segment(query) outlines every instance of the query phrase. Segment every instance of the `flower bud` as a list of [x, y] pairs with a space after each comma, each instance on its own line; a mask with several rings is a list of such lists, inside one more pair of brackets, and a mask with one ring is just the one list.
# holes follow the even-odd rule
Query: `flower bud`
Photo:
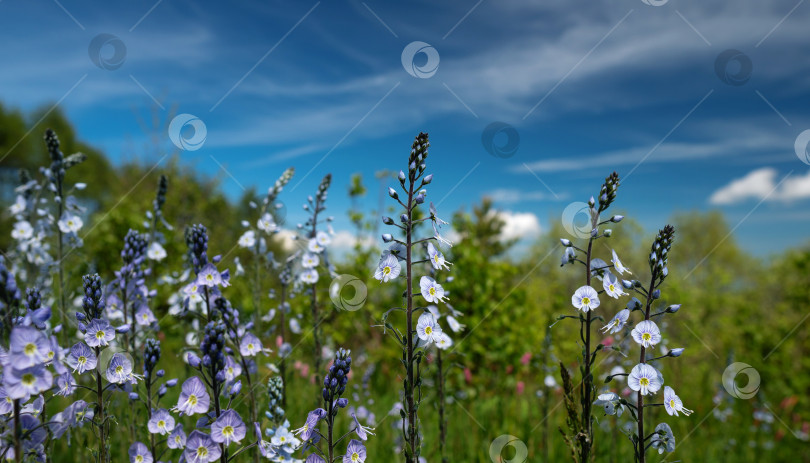
[[625, 216], [619, 215], [613, 215], [615, 216], [611, 217], [610, 221], [614, 223], [618, 223], [622, 221], [624, 217]]
[[676, 348], [674, 349], [673, 349], [668, 352], [668, 356], [674, 357], [678, 357], [681, 356], [685, 349], [683, 348]]
[[674, 304], [669, 306], [668, 306], [666, 310], [664, 310], [668, 313], [675, 313], [680, 309], [681, 305], [682, 304]]
[[572, 244], [570, 240], [563, 238], [560, 239], [560, 240], [563, 246], [568, 247], [572, 246]]
[[387, 225], [391, 225], [395, 222], [389, 217], [385, 216], [383, 217], [382, 218], [382, 222]]
[[433, 174], [428, 174], [422, 181], [423, 185], [427, 185], [431, 183], [433, 178]]
[[390, 197], [391, 197], [394, 199], [398, 199], [398, 195], [396, 191], [393, 188], [389, 187], [388, 193]]
[[383, 234], [382, 236], [382, 240], [386, 243], [393, 241], [393, 236], [390, 234]]

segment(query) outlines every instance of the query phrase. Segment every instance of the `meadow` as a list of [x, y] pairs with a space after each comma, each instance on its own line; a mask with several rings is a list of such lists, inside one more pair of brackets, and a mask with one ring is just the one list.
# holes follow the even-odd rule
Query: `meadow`
[[[354, 175], [349, 191], [331, 190], [332, 177], [324, 169], [318, 190], [286, 192], [296, 168], [272, 172], [235, 202], [223, 195], [218, 179], [201, 176], [175, 156], [159, 168], [134, 161], [117, 167], [75, 137], [69, 122], [56, 111], [31, 128], [34, 134], [3, 164], [20, 170], [9, 203], [3, 205], [0, 278], [3, 358], [2, 458], [9, 461], [94, 462], [323, 461], [517, 462], [530, 461], [809, 461], [810, 428], [807, 309], [810, 304], [810, 246], [762, 259], [747, 254], [720, 213], [680, 211], [654, 230], [641, 228], [638, 217], [624, 217], [621, 173], [604, 172], [605, 183], [592, 185], [593, 197], [580, 198], [574, 214], [561, 209], [551, 228], [526, 250], [515, 254], [516, 241], [502, 239], [504, 223], [488, 198], [461, 211], [440, 210], [431, 203], [452, 185], [430, 166], [433, 158], [450, 154], [431, 151], [427, 134], [418, 134], [411, 146], [391, 146], [400, 164], [379, 166], [385, 187], [378, 199], [373, 180]], [[332, 216], [349, 215], [356, 240], [348, 252], [332, 253]], [[21, 115], [5, 111], [0, 118], [1, 140], [15, 140], [28, 129]], [[287, 223], [287, 210], [303, 206], [310, 218], [302, 224]], [[355, 207], [332, 211], [329, 198], [349, 194]]]

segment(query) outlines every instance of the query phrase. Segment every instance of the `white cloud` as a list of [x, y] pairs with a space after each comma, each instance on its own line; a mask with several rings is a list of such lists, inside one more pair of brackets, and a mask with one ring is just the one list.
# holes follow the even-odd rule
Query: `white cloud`
[[788, 202], [806, 198], [810, 198], [810, 170], [804, 175], [788, 177], [779, 183], [779, 174], [775, 168], [765, 167], [750, 172], [742, 178], [736, 179], [713, 193], [709, 199], [710, 204], [719, 205], [727, 205], [739, 203], [751, 199], [779, 202]]
[[[332, 241], [329, 247], [331, 250], [348, 251], [354, 248], [354, 247], [358, 242], [357, 236], [353, 233], [348, 231], [343, 230], [335, 233], [332, 237]], [[372, 246], [378, 243], [373, 237], [365, 236], [359, 240], [362, 245], [367, 246]]]
[[505, 240], [516, 239], [533, 238], [537, 236], [541, 233], [541, 228], [539, 220], [535, 214], [528, 212], [498, 211], [497, 216], [503, 220], [505, 224], [501, 233], [501, 239]]
[[550, 193], [542, 191], [526, 191], [518, 189], [506, 188], [500, 188], [488, 192], [482, 195], [491, 198], [495, 203], [512, 204], [527, 201], [549, 201], [558, 199], [559, 197], [555, 197]]

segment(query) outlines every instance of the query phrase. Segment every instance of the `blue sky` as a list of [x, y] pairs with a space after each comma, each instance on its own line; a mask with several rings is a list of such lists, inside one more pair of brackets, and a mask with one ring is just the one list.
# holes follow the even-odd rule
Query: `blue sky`
[[[431, 133], [430, 170], [436, 175], [430, 195], [448, 213], [490, 194], [504, 211], [511, 234], [531, 237], [547, 228], [571, 202], [588, 200], [609, 172], [616, 169], [624, 178], [618, 205], [653, 231], [676, 211], [719, 209], [725, 214], [739, 242], [760, 256], [806, 242], [810, 213], [810, 167], [795, 153], [796, 138], [810, 127], [809, 2], [794, 0], [701, 1], [661, 0], [562, 1], [482, 0], [435, 2], [278, 1], [210, 3], [172, 0], [94, 4], [67, 0], [1, 0], [0, 5], [0, 63], [0, 101], [26, 110], [58, 103], [76, 125], [81, 138], [119, 160], [134, 157], [155, 164], [162, 155], [147, 150], [149, 136], [138, 122], [154, 111], [164, 119], [174, 112], [192, 114], [204, 122], [207, 134], [201, 149], [181, 152], [183, 161], [209, 175], [224, 175], [223, 188], [234, 198], [249, 184], [264, 190], [290, 164], [299, 171], [282, 198], [289, 204], [301, 203], [327, 171], [335, 177], [330, 203], [339, 228], [346, 228], [346, 187], [352, 172], [362, 172], [375, 193], [374, 171], [401, 168], [415, 133]], [[512, 127], [520, 138], [512, 157], [495, 157], [485, 150], [481, 134], [495, 121]], [[100, 34], [114, 35], [127, 48], [117, 69], [103, 69], [92, 62], [92, 40]], [[425, 42], [433, 58], [422, 52], [405, 61], [422, 70], [422, 78], [411, 75], [403, 64], [403, 51], [412, 42]], [[101, 49], [101, 61], [113, 59], [113, 45]], [[158, 135], [166, 150], [174, 148], [165, 131]], [[494, 144], [505, 144], [509, 134], [501, 131]], [[372, 193], [365, 206], [377, 205]]]

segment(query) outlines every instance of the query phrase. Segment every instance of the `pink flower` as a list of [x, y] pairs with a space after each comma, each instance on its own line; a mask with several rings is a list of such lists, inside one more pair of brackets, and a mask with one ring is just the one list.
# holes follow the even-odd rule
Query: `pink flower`
[[525, 389], [525, 383], [522, 381], [518, 381], [516, 387], [516, 391], [518, 395], [522, 395]]
[[531, 359], [532, 355], [530, 352], [526, 352], [521, 358], [521, 364], [526, 365], [528, 365]]
[[464, 372], [465, 380], [468, 384], [472, 382], [472, 374], [470, 369], [469, 368], [465, 368]]
[[607, 347], [611, 346], [614, 342], [614, 338], [612, 336], [608, 336], [601, 341], [602, 344]]
[[276, 344], [279, 349], [281, 347], [283, 343], [283, 339], [281, 336], [277, 336], [276, 339]]

